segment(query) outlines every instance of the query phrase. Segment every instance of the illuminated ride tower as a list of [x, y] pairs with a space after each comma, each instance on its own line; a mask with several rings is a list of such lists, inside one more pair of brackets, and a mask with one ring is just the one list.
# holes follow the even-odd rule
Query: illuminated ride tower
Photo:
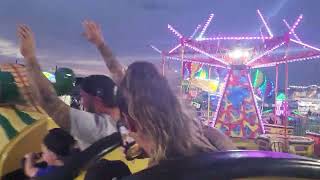
[[[257, 10], [258, 15], [265, 28], [260, 29], [260, 34], [256, 36], [237, 37], [231, 36], [227, 36], [203, 37], [214, 16], [212, 13], [203, 25], [198, 25], [190, 37], [184, 36], [178, 31], [170, 25], [168, 25], [169, 30], [175, 34], [178, 39], [178, 44], [169, 51], [162, 51], [152, 45], [152, 48], [161, 54], [162, 58], [162, 73], [165, 74], [165, 64], [169, 61], [176, 60], [181, 62], [181, 69], [182, 75], [185, 68], [184, 63], [198, 64], [205, 66], [225, 69], [228, 72], [225, 78], [225, 84], [222, 91], [221, 97], [217, 105], [216, 111], [211, 119], [211, 124], [218, 128], [231, 137], [247, 139], [254, 139], [264, 132], [264, 128], [261, 118], [261, 114], [256, 102], [250, 77], [250, 70], [253, 69], [267, 67], [275, 67], [278, 75], [278, 64], [286, 64], [286, 74], [288, 74], [288, 63], [317, 59], [320, 57], [320, 49], [307, 44], [302, 41], [295, 32], [295, 30], [304, 16], [299, 16], [291, 27], [285, 19], [283, 22], [287, 28], [287, 32], [281, 35], [276, 36], [273, 34], [261, 12]], [[276, 80], [276, 95], [277, 97], [278, 80]], [[288, 84], [288, 76], [286, 76], [286, 87]]]

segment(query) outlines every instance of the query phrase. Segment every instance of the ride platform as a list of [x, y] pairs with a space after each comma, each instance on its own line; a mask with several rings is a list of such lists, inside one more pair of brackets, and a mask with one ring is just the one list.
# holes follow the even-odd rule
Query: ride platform
[[278, 134], [262, 134], [257, 138], [256, 142], [259, 146], [259, 150], [273, 151], [276, 152], [284, 152], [285, 150], [285, 138], [288, 138], [287, 140], [288, 144], [288, 149], [289, 153], [305, 156], [309, 156], [309, 157], [313, 156], [314, 152], [314, 145], [315, 141], [313, 139], [306, 137], [289, 135], [286, 137], [284, 135]]

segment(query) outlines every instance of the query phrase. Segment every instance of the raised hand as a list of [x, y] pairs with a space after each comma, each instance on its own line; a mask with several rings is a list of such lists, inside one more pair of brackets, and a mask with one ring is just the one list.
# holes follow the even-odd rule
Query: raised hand
[[83, 34], [89, 42], [93, 43], [94, 45], [99, 46], [103, 44], [104, 44], [104, 39], [101, 30], [100, 26], [96, 23], [92, 21], [86, 20], [82, 23], [84, 29], [84, 33]]
[[33, 34], [31, 30], [28, 26], [24, 25], [19, 25], [17, 31], [17, 33], [20, 45], [20, 51], [23, 56], [27, 59], [34, 58], [35, 56], [35, 42]]
[[112, 51], [104, 41], [104, 40], [100, 27], [95, 22], [91, 21], [85, 21], [81, 24], [83, 24], [84, 30], [84, 35], [87, 39], [87, 40], [95, 45], [100, 52], [108, 68], [112, 75], [112, 79], [119, 85], [124, 75], [124, 69], [113, 54]]

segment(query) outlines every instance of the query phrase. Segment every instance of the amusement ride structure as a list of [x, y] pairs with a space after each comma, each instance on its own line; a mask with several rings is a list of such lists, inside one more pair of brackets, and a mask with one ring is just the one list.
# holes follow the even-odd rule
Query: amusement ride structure
[[[178, 38], [178, 44], [168, 51], [162, 51], [152, 45], [152, 48], [161, 54], [162, 58], [162, 73], [165, 74], [165, 65], [167, 61], [176, 60], [181, 62], [181, 74], [183, 79], [192, 78], [190, 72], [206, 67], [210, 75], [211, 68], [223, 69], [228, 73], [225, 77], [225, 83], [221, 91], [222, 92], [214, 114], [209, 119], [209, 123], [220, 129], [226, 134], [235, 138], [254, 139], [265, 132], [264, 126], [262, 122], [260, 109], [258, 108], [250, 76], [250, 70], [259, 68], [270, 67], [276, 67], [275, 97], [277, 97], [278, 81], [278, 64], [286, 64], [286, 92], [288, 88], [288, 63], [303, 61], [320, 58], [320, 49], [304, 43], [295, 32], [303, 17], [301, 14], [291, 26], [284, 18], [283, 21], [288, 30], [283, 35], [274, 35], [262, 13], [257, 9], [257, 13], [263, 25], [258, 36], [244, 36], [240, 37], [226, 36], [220, 36], [206, 37], [205, 34], [214, 17], [212, 13], [203, 25], [198, 25], [191, 36], [185, 36], [169, 24], [168, 29]], [[284, 101], [283, 107], [285, 112], [288, 106], [287, 101]], [[287, 119], [288, 114], [283, 113], [284, 119]], [[287, 127], [287, 122], [282, 123]]]

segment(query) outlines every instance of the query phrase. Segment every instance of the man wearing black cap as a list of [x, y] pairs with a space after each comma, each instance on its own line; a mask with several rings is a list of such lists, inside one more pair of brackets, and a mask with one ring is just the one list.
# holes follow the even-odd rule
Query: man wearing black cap
[[118, 120], [120, 116], [119, 110], [116, 103], [117, 86], [115, 84], [109, 77], [102, 75], [93, 75], [85, 78], [81, 86], [81, 96], [86, 112], [71, 108], [69, 106], [59, 99], [52, 85], [49, 81], [42, 73], [39, 63], [37, 62], [35, 50], [35, 44], [32, 31], [25, 24], [18, 27], [18, 35], [20, 42], [20, 50], [24, 58], [29, 77], [33, 86], [33, 95], [38, 101], [40, 105], [57, 124], [62, 128], [69, 131], [78, 141], [81, 149], [84, 149], [100, 139], [116, 132], [116, 120]]
[[113, 81], [109, 77], [102, 75], [92, 75], [85, 78], [82, 82], [80, 86], [80, 93], [83, 107], [85, 111], [83, 111], [76, 109], [70, 108], [70, 121], [71, 125], [70, 130], [71, 134], [77, 138], [79, 142], [79, 146], [83, 149], [87, 147], [96, 141], [115, 132], [116, 132], [116, 120], [119, 120], [120, 114], [117, 104], [116, 97], [117, 91], [117, 87]]

